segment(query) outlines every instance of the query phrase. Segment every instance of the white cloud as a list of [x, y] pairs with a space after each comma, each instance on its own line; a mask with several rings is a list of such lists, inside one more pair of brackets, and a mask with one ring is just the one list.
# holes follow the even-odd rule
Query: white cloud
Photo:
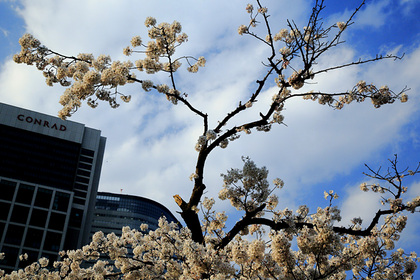
[[[417, 244], [418, 242], [418, 235], [420, 231], [420, 222], [418, 218], [415, 214], [408, 214], [407, 217], [408, 215], [407, 225], [402, 235], [400, 240], [399, 245], [400, 246], [404, 248], [409, 248], [413, 244]], [[420, 181], [415, 181], [417, 182], [414, 182], [408, 186], [407, 201], [411, 200], [416, 197], [420, 196]]]
[[[363, 228], [369, 226], [375, 214], [379, 209], [384, 209], [380, 202], [381, 198], [381, 194], [375, 193], [371, 191], [367, 192], [364, 192], [359, 189], [360, 183], [355, 186], [348, 186], [346, 192], [343, 197], [345, 199], [341, 207], [342, 221], [339, 223], [343, 226], [347, 226], [351, 224], [350, 221], [354, 218], [359, 217], [363, 219]], [[362, 181], [370, 184], [374, 183], [372, 180]]]
[[387, 18], [391, 13], [391, 11], [387, 10], [387, 6], [390, 4], [390, 0], [386, 0], [384, 1], [377, 1], [372, 3], [368, 3], [365, 7], [361, 12], [357, 14], [355, 20], [359, 28], [368, 27], [380, 28], [386, 22]]
[[8, 36], [10, 32], [11, 31], [9, 31], [5, 29], [0, 27], [1, 34], [2, 32], [4, 37], [8, 37]]
[[[372, 1], [366, 2], [358, 12], [353, 19], [354, 25], [351, 26], [352, 29], [362, 29], [368, 27], [378, 28], [384, 25], [387, 19], [393, 12], [389, 10], [389, 6], [391, 2], [390, 0], [380, 0], [376, 1]], [[326, 20], [329, 26], [339, 21], [347, 21], [352, 14], [353, 14], [360, 4], [361, 2], [353, 5], [349, 5], [350, 7], [343, 11], [338, 12], [329, 16]], [[346, 36], [346, 34], [343, 35]]]
[[412, 15], [417, 13], [417, 12], [416, 8], [420, 5], [419, 4], [417, 0], [400, 0], [400, 4], [402, 7], [402, 11], [405, 16], [412, 16]]

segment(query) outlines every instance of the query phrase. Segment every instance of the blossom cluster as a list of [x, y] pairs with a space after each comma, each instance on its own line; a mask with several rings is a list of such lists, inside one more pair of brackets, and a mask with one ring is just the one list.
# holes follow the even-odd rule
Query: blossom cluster
[[[337, 109], [342, 109], [344, 105], [349, 104], [353, 102], [362, 102], [367, 99], [371, 99], [372, 103], [375, 108], [378, 108], [386, 104], [393, 104], [396, 100], [400, 100], [402, 103], [407, 102], [408, 98], [407, 94], [404, 91], [398, 94], [397, 94], [390, 90], [388, 86], [383, 86], [379, 88], [372, 84], [368, 84], [364, 81], [359, 81], [352, 90], [346, 93], [341, 94], [328, 94], [313, 92], [314, 91], [309, 92], [303, 96], [304, 99], [309, 100], [318, 101], [319, 104], [324, 105], [328, 105]], [[335, 97], [338, 95], [338, 99]]]
[[[249, 158], [243, 157], [244, 165], [242, 169], [232, 169], [227, 171], [227, 174], [221, 174], [224, 184], [219, 193], [219, 198], [222, 200], [229, 200], [232, 206], [239, 210], [244, 210], [247, 212], [253, 211], [263, 203], [266, 202], [273, 190], [269, 186], [267, 178], [268, 174], [268, 170], [264, 167], [260, 168], [251, 160]], [[270, 209], [276, 207], [277, 198], [274, 194], [269, 200]]]
[[[145, 26], [149, 28], [148, 37], [153, 40], [147, 43], [147, 45], [143, 45], [140, 37], [136, 36], [132, 38], [131, 43], [132, 47], [126, 47], [123, 52], [128, 56], [135, 52], [141, 52], [146, 54], [146, 58], [135, 61], [136, 68], [140, 71], [144, 71], [149, 74], [153, 74], [162, 71], [172, 73], [176, 72], [181, 65], [180, 61], [181, 57], [173, 60], [170, 59], [166, 62], [161, 62], [161, 58], [167, 58], [172, 58], [177, 47], [188, 40], [187, 34], [181, 33], [182, 27], [179, 22], [175, 21], [171, 24], [163, 22], [158, 25], [156, 19], [152, 17], [148, 17], [145, 22]], [[191, 72], [197, 72], [199, 67], [204, 67], [206, 62], [204, 57], [200, 57], [199, 59], [194, 59], [198, 62], [186, 69]], [[147, 49], [143, 50], [137, 51], [136, 47], [143, 47]]]
[[[264, 219], [262, 213], [258, 213], [253, 217], [259, 222], [246, 224], [229, 242], [222, 246], [224, 240], [232, 233], [226, 231], [226, 222], [228, 218], [225, 212], [214, 211], [215, 202], [213, 198], [204, 197], [201, 203], [203, 213], [202, 230], [205, 236], [204, 242], [200, 243], [193, 241], [190, 229], [168, 222], [163, 218], [159, 219], [158, 228], [154, 231], [149, 231], [145, 223], [138, 229], [123, 227], [121, 237], [112, 233], [105, 235], [100, 231], [93, 235], [91, 243], [80, 249], [60, 252], [61, 259], [51, 264], [46, 258], [42, 258], [23, 269], [6, 274], [1, 271], [0, 280], [29, 279], [180, 279], [344, 279], [350, 274], [354, 275], [352, 279], [409, 279], [415, 271], [420, 260], [414, 252], [408, 254], [402, 249], [395, 250], [395, 244], [407, 224], [407, 217], [400, 212], [406, 208], [420, 206], [420, 197], [408, 203], [400, 199], [387, 199], [391, 208], [397, 205], [394, 212], [384, 217], [384, 222], [373, 227], [368, 235], [359, 234], [362, 222], [361, 218], [354, 218], [348, 232], [339, 232], [336, 225], [341, 219], [340, 209], [332, 205], [332, 199], [339, 199], [333, 190], [324, 193], [326, 198], [330, 197], [330, 203], [326, 208], [319, 207], [312, 215], [306, 205], [300, 206], [295, 213], [291, 209], [277, 210], [278, 199], [272, 192], [267, 181], [268, 170], [264, 167], [260, 168], [249, 158], [243, 158], [244, 165], [242, 169], [231, 169], [223, 176], [224, 186], [219, 196], [222, 200], [229, 199], [236, 208], [249, 214], [258, 207], [272, 213], [272, 218]], [[273, 182], [276, 187], [283, 188], [284, 182], [277, 178]], [[266, 235], [264, 225], [272, 224]], [[24, 260], [28, 256], [24, 254], [20, 257]], [[362, 190], [366, 190], [366, 185], [362, 184]], [[209, 132], [209, 138], [215, 137]], [[4, 254], [0, 254], [0, 259], [4, 258]]]
[[303, 71], [302, 69], [298, 71], [294, 71], [290, 77], [289, 76], [288, 82], [292, 88], [296, 90], [299, 89], [304, 86], [304, 81], [308, 79], [312, 79], [315, 77], [314, 76], [311, 70], [307, 71]]
[[[92, 242], [81, 249], [61, 252], [61, 259], [50, 265], [47, 259], [43, 258], [27, 267], [1, 276], [1, 280], [23, 279], [191, 279], [262, 279], [338, 279], [346, 279], [346, 274], [351, 273], [354, 279], [409, 279], [416, 269], [419, 259], [414, 252], [407, 254], [401, 248], [386, 256], [383, 250], [392, 250], [395, 242], [406, 224], [406, 216], [393, 214], [387, 217], [383, 226], [374, 229], [372, 235], [365, 237], [335, 233], [332, 226], [341, 218], [337, 208], [318, 208], [315, 214], [308, 215], [305, 207], [296, 216], [290, 210], [281, 211], [283, 219], [290, 221], [298, 219], [314, 226], [311, 227], [293, 227], [283, 230], [271, 230], [266, 239], [258, 238], [244, 238], [239, 234], [225, 247], [221, 249], [216, 245], [224, 236], [223, 229], [227, 216], [222, 213], [216, 213], [204, 224], [203, 229], [207, 230], [208, 236], [205, 244], [196, 243], [191, 238], [191, 233], [188, 228], [179, 228], [175, 223], [168, 223], [163, 217], [159, 221], [158, 230], [146, 232], [147, 226], [143, 225], [138, 229], [123, 228], [121, 236], [117, 236], [113, 233], [105, 235], [101, 232], [94, 233]], [[213, 206], [214, 200], [206, 198], [203, 202], [203, 207], [209, 211]], [[295, 241], [297, 245], [296, 250], [291, 246]], [[249, 234], [251, 230], [240, 233]]]
[[[200, 135], [198, 138], [195, 148], [195, 150], [199, 152], [203, 150], [210, 142], [216, 140], [217, 136], [218, 138], [218, 134], [216, 131], [212, 130], [207, 130], [205, 134], [206, 135]], [[219, 146], [224, 149], [225, 148], [228, 146], [229, 142], [229, 140], [225, 138], [220, 141]]]
[[238, 29], [239, 36], [244, 34], [249, 33], [249, 28], [252, 27], [256, 27], [258, 22], [256, 21], [257, 16], [262, 15], [266, 15], [268, 10], [266, 7], [259, 7], [255, 13], [254, 6], [251, 4], [247, 4], [246, 9], [247, 13], [250, 15], [250, 21], [248, 26], [244, 25], [241, 25]]
[[[115, 88], [118, 86], [127, 84], [130, 74], [131, 62], [122, 62], [116, 61], [111, 63], [110, 56], [101, 55], [96, 58], [91, 54], [82, 53], [75, 57], [67, 57], [54, 52], [41, 45], [41, 43], [30, 34], [25, 34], [19, 41], [22, 51], [13, 58], [16, 63], [24, 63], [30, 65], [35, 64], [37, 68], [43, 72], [47, 85], [52, 86], [57, 83], [68, 88], [64, 92], [59, 101], [63, 108], [59, 113], [59, 117], [64, 119], [69, 116], [79, 108], [85, 99], [92, 108], [97, 106], [96, 100], [103, 100], [108, 102], [114, 108], [118, 107], [115, 94], [111, 94], [109, 88]], [[128, 102], [131, 97], [120, 94], [123, 101]]]
[[[120, 96], [123, 102], [130, 102], [131, 96], [120, 93], [117, 88], [127, 84], [137, 82], [142, 83], [142, 88], [148, 92], [152, 87], [165, 94], [172, 103], [176, 104], [180, 96], [172, 81], [172, 87], [165, 85], [157, 86], [149, 81], [138, 80], [133, 70], [136, 69], [149, 75], [161, 71], [169, 72], [172, 76], [181, 66], [180, 60], [185, 58], [190, 65], [187, 70], [191, 72], [197, 72], [199, 67], [204, 67], [206, 62], [204, 57], [195, 58], [187, 57], [174, 58], [175, 49], [184, 42], [186, 42], [188, 37], [185, 33], [181, 33], [182, 28], [179, 22], [157, 24], [154, 18], [148, 17], [145, 23], [150, 28], [148, 34], [151, 40], [145, 45], [139, 35], [131, 39], [131, 47], [124, 48], [123, 53], [128, 56], [135, 52], [144, 53], [145, 57], [134, 62], [128, 61], [111, 61], [110, 56], [100, 55], [95, 58], [92, 54], [82, 53], [77, 56], [65, 56], [48, 49], [30, 34], [25, 34], [20, 38], [21, 52], [13, 57], [15, 63], [35, 64], [37, 68], [43, 72], [47, 85], [52, 86], [57, 83], [67, 88], [61, 97], [59, 102], [63, 107], [58, 116], [63, 119], [72, 115], [82, 104], [85, 100], [90, 107], [95, 108], [98, 104], [98, 100], [108, 102], [113, 109], [118, 107], [117, 97]], [[189, 63], [191, 59], [197, 61], [193, 64]], [[138, 46], [145, 50], [137, 51]], [[160, 62], [163, 57], [167, 62]]]

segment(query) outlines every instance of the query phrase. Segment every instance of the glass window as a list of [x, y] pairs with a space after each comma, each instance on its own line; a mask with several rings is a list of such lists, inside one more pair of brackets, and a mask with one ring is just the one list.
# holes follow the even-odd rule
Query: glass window
[[77, 172], [78, 175], [87, 176], [85, 177], [90, 177], [90, 173], [91, 172], [80, 169], [78, 169]]
[[22, 206], [18, 205], [14, 205], [13, 210], [10, 221], [12, 222], [26, 224], [28, 217], [29, 211], [29, 207]]
[[76, 190], [74, 191], [74, 195], [79, 197], [86, 198], [87, 194], [87, 193], [82, 191]]
[[53, 209], [56, 210], [60, 211], [67, 212], [70, 196], [70, 194], [66, 193], [59, 192], [57, 191], [54, 198]]
[[2, 249], [2, 251], [7, 257], [0, 261], [0, 264], [7, 266], [9, 266], [14, 267], [18, 258], [19, 250], [18, 248], [8, 247], [9, 246], [4, 246]]
[[80, 158], [80, 161], [83, 162], [88, 163], [92, 163], [93, 161], [93, 159], [82, 155]]
[[79, 168], [88, 169], [86, 170], [91, 170], [91, 165], [90, 164], [86, 164], [81, 162], [79, 164]]
[[43, 210], [37, 209], [33, 209], [32, 212], [30, 221], [30, 225], [41, 227], [45, 227], [46, 219], [47, 221], [48, 212]]
[[20, 184], [19, 187], [16, 199], [16, 203], [17, 202], [28, 204], [31, 204], [34, 191], [35, 187], [30, 185], [22, 184]]
[[26, 238], [24, 244], [25, 247], [27, 247], [39, 249], [41, 246], [41, 244], [43, 236], [43, 231], [38, 229], [30, 228], [29, 227], [26, 236]]
[[65, 214], [61, 214], [52, 212], [50, 216], [49, 224], [48, 228], [51, 229], [62, 231], [64, 227], [66, 216]]
[[74, 204], [85, 205], [85, 201], [86, 203], [85, 199], [75, 197], [73, 200], [73, 202]]
[[35, 202], [35, 206], [46, 208], [48, 209], [49, 208], [52, 196], [52, 190], [47, 189], [39, 187], [37, 191]]
[[77, 176], [76, 179], [77, 182], [85, 183], [88, 184], [89, 182], [89, 178], [85, 178], [80, 176]]
[[44, 250], [54, 251], [57, 252], [60, 250], [60, 246], [61, 242], [62, 234], [48, 231], [46, 237], [44, 244]]
[[94, 151], [83, 148], [81, 150], [81, 154], [86, 155], [92, 157], [94, 156]]
[[70, 226], [79, 227], [81, 226], [81, 224], [83, 216], [83, 210], [74, 208], [71, 211], [71, 213], [69, 223]]
[[11, 205], [10, 203], [0, 202], [0, 220], [7, 220], [7, 219]]
[[16, 183], [14, 182], [2, 179], [0, 182], [1, 198], [1, 199], [11, 201], [13, 198], [16, 186]]
[[0, 222], [0, 241], [2, 239], [5, 227], [5, 223], [4, 222]]
[[77, 249], [77, 245], [80, 232], [80, 231], [81, 230], [77, 229], [68, 228], [66, 232], [65, 244], [64, 245], [63, 249], [66, 250], [73, 249]]
[[74, 190], [80, 190], [87, 191], [88, 189], [88, 185], [81, 183], [76, 182], [74, 186]]
[[10, 244], [16, 245], [20, 245], [23, 237], [24, 227], [22, 226], [20, 226], [9, 224], [5, 238], [4, 242]]

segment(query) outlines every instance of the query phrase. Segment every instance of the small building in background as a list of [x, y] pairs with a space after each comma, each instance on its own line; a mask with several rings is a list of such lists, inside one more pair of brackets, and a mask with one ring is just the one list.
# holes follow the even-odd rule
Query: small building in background
[[148, 230], [156, 230], [158, 227], [158, 221], [160, 217], [164, 216], [168, 222], [172, 222], [179, 223], [173, 214], [163, 205], [155, 201], [142, 197], [124, 194], [118, 194], [106, 192], [98, 192], [93, 217], [91, 231], [91, 235], [98, 231], [102, 231], [105, 235], [112, 232], [118, 235], [120, 235], [124, 226], [128, 226], [133, 229], [139, 229], [141, 224], [148, 224]]

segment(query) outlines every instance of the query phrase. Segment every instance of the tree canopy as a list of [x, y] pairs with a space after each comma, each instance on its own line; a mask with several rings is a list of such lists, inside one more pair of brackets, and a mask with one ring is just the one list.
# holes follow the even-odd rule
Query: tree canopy
[[[178, 56], [176, 52], [188, 39], [179, 22], [159, 23], [151, 16], [144, 21], [150, 41], [145, 42], [138, 36], [131, 38], [131, 44], [122, 51], [128, 57], [139, 56], [135, 61], [117, 61], [106, 55], [95, 56], [91, 54], [66, 55], [48, 48], [30, 34], [25, 34], [19, 41], [22, 51], [13, 58], [15, 62], [34, 66], [42, 72], [49, 86], [58, 84], [66, 88], [59, 101], [63, 107], [59, 114], [64, 120], [76, 112], [85, 101], [93, 109], [104, 100], [113, 108], [119, 107], [119, 100], [130, 103], [132, 96], [124, 94], [124, 86], [129, 83], [140, 84], [144, 91], [162, 94], [169, 102], [186, 107], [202, 124], [202, 134], [197, 136], [195, 172], [190, 176], [192, 183], [190, 197], [182, 197], [174, 192], [174, 198], [186, 227], [168, 223], [162, 218], [156, 231], [147, 231], [146, 224], [139, 229], [123, 228], [123, 235], [96, 233], [91, 243], [79, 249], [59, 253], [62, 259], [52, 265], [44, 258], [24, 269], [2, 277], [6, 279], [28, 279], [38, 276], [48, 279], [243, 279], [354, 279], [409, 279], [417, 267], [417, 257], [415, 253], [406, 254], [403, 249], [395, 250], [394, 245], [406, 225], [408, 212], [417, 212], [420, 204], [420, 195], [411, 201], [404, 198], [408, 188], [403, 184], [405, 177], [420, 174], [420, 165], [401, 169], [397, 156], [389, 160], [389, 167], [384, 169], [367, 166], [367, 175], [376, 183], [363, 183], [360, 190], [381, 193], [383, 208], [379, 208], [367, 227], [363, 229], [361, 218], [354, 218], [347, 227], [336, 225], [341, 219], [340, 210], [334, 203], [338, 196], [334, 191], [325, 192], [324, 197], [330, 203], [326, 208], [310, 209], [305, 204], [294, 210], [286, 209], [278, 210], [278, 189], [284, 188], [284, 183], [279, 177], [269, 184], [267, 167], [258, 167], [249, 157], [243, 157], [243, 167], [231, 169], [222, 174], [224, 183], [219, 193], [219, 200], [226, 200], [243, 215], [230, 229], [226, 224], [228, 218], [225, 212], [214, 211], [215, 199], [204, 196], [206, 188], [218, 188], [206, 185], [204, 174], [208, 158], [216, 149], [228, 149], [230, 143], [254, 131], [268, 132], [276, 125], [287, 125], [283, 113], [291, 99], [301, 98], [339, 110], [351, 103], [371, 102], [375, 109], [398, 101], [407, 102], [407, 88], [393, 89], [361, 81], [346, 91], [300, 91], [304, 85], [310, 85], [313, 78], [349, 67], [390, 59], [399, 60], [399, 56], [387, 54], [336, 65], [321, 67], [316, 63], [331, 50], [344, 43], [342, 36], [352, 25], [355, 16], [366, 3], [361, 3], [347, 19], [328, 26], [323, 20], [324, 0], [316, 1], [305, 26], [299, 26], [292, 20], [287, 20], [287, 28], [272, 30], [272, 22], [275, 18], [260, 0], [245, 6], [250, 21], [238, 27], [238, 35], [251, 37], [267, 47], [267, 59], [263, 62], [264, 68], [245, 100], [238, 100], [237, 106], [230, 111], [212, 128], [209, 121], [213, 114], [205, 108], [198, 108], [190, 99], [191, 93], [184, 92], [177, 82], [177, 72], [184, 67], [193, 74], [206, 65], [206, 58], [184, 55]], [[275, 85], [276, 89], [268, 106], [256, 114], [257, 118], [242, 122], [241, 115], [254, 109], [260, 98], [272, 92], [265, 90]], [[167, 83], [159, 83], [153, 80], [153, 74], [164, 72], [168, 78]]]

